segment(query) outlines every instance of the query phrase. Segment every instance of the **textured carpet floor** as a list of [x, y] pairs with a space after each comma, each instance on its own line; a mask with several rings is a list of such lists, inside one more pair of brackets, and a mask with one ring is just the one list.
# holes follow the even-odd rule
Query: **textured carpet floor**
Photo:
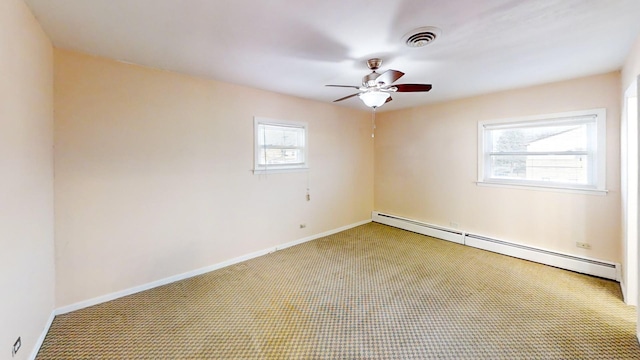
[[196, 277], [56, 317], [36, 359], [46, 359], [640, 359], [640, 350], [635, 335], [635, 308], [623, 304], [617, 283], [491, 253], [372, 223]]

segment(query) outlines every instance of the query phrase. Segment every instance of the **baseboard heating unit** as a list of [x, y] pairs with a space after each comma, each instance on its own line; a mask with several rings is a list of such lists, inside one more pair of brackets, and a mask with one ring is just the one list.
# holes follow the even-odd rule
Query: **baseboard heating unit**
[[401, 217], [377, 212], [372, 212], [372, 221], [383, 224], [399, 228], [421, 234], [453, 242], [460, 244], [464, 244], [464, 233], [456, 230], [429, 224]]
[[402, 217], [376, 212], [372, 212], [372, 221], [429, 236], [501, 254], [519, 258], [564, 269], [617, 281], [621, 281], [620, 270], [620, 265], [616, 263], [576, 256], [524, 245], [461, 231], [457, 229], [450, 229]]

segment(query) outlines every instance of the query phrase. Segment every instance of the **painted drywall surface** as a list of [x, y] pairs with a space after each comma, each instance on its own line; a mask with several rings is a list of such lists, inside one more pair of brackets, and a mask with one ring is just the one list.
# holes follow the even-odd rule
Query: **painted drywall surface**
[[[55, 49], [55, 130], [56, 182], [55, 203], [56, 215], [57, 307], [67, 305], [214, 264], [246, 254], [368, 219], [373, 205], [373, 146], [369, 114], [268, 92], [141, 67]], [[263, 175], [253, 175], [253, 116], [308, 122], [310, 171]], [[312, 200], [305, 201], [308, 187]]]
[[[638, 253], [631, 256], [630, 252], [637, 252], [637, 185], [637, 175], [629, 177], [629, 170], [636, 171], [637, 167], [637, 147], [638, 141], [637, 122], [630, 122], [626, 115], [628, 105], [627, 97], [632, 97], [637, 94], [637, 88], [630, 89], [638, 84], [634, 82], [640, 74], [640, 36], [638, 36], [628, 55], [621, 72], [622, 113], [621, 122], [621, 201], [622, 207], [621, 211], [623, 251], [623, 260], [621, 269], [622, 283], [625, 288], [625, 301], [629, 304], [633, 305], [637, 304], [638, 276], [630, 276], [630, 272], [637, 272], [637, 263]], [[635, 154], [630, 153], [631, 149]]]
[[[640, 34], [639, 34], [630, 51], [621, 72], [622, 80], [622, 91], [625, 92], [638, 77], [640, 74]], [[629, 287], [629, 282], [632, 281], [633, 277], [629, 277], [626, 264], [623, 264], [622, 271], [622, 275], [626, 286]], [[637, 282], [635, 290], [637, 294], [640, 287], [640, 273], [635, 278], [636, 282]], [[640, 312], [638, 312], [637, 322], [638, 326], [637, 336], [640, 338]], [[635, 84], [638, 88], [635, 94], [640, 94], [640, 81]], [[627, 228], [626, 218], [623, 219], [623, 228]], [[636, 259], [640, 259], [640, 247], [637, 248], [638, 253]], [[635, 304], [640, 303], [640, 293], [638, 298], [636, 299]], [[627, 185], [625, 179], [623, 179], [623, 186]], [[626, 201], [625, 194], [623, 194], [623, 201]], [[634, 221], [638, 219], [628, 219], [628, 221]], [[629, 303], [635, 303], [632, 301], [626, 300]], [[624, 101], [621, 106], [625, 106]], [[628, 254], [624, 254], [626, 259]], [[637, 263], [635, 268], [638, 268]], [[626, 135], [624, 132], [622, 136]], [[623, 170], [627, 170], [624, 167]]]
[[22, 346], [13, 359], [27, 359], [54, 308], [53, 180], [53, 74], [52, 45], [23, 1], [19, 0], [0, 1], [0, 162], [2, 169], [0, 180], [0, 313], [0, 358], [11, 358], [11, 347], [20, 335]]
[[621, 159], [621, 234], [623, 249], [623, 259], [621, 269], [621, 281], [624, 291], [626, 303], [632, 305], [637, 304], [637, 261], [637, 255], [638, 195], [638, 138], [637, 115], [633, 108], [637, 109], [637, 100], [634, 93], [623, 91], [622, 113], [620, 131]]
[[[620, 75], [616, 72], [602, 75], [499, 93], [406, 110], [379, 114], [375, 146], [375, 210], [449, 227], [454, 222], [464, 231], [563, 252], [612, 261], [621, 261], [620, 220], [620, 165], [619, 161]], [[609, 191], [606, 196], [477, 186], [475, 182], [477, 178], [477, 121], [596, 108], [607, 108], [607, 171], [606, 184]], [[592, 250], [579, 249], [575, 245], [576, 241], [590, 243]]]
[[622, 76], [622, 90], [625, 91], [630, 85], [640, 74], [640, 34], [639, 34], [626, 59], [621, 72]]

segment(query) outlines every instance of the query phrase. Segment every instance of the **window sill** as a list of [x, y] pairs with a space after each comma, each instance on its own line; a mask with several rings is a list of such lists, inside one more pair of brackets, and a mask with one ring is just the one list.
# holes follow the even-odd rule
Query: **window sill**
[[252, 171], [254, 175], [271, 174], [284, 173], [305, 172], [309, 170], [309, 168], [307, 167], [301, 167], [297, 168], [279, 168], [257, 169], [253, 169]]
[[489, 187], [498, 187], [516, 189], [559, 192], [574, 193], [591, 195], [606, 196], [609, 190], [590, 189], [582, 188], [572, 188], [557, 186], [550, 186], [530, 184], [522, 184], [506, 183], [498, 182], [480, 181], [475, 182], [478, 186]]

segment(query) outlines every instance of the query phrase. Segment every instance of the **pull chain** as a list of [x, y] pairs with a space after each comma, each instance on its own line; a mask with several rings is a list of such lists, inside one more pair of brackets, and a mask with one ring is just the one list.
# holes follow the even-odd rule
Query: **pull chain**
[[375, 127], [376, 129], [375, 120], [375, 112], [376, 108], [374, 107], [373, 106], [372, 115], [372, 132], [371, 137], [374, 138], [375, 134]]

